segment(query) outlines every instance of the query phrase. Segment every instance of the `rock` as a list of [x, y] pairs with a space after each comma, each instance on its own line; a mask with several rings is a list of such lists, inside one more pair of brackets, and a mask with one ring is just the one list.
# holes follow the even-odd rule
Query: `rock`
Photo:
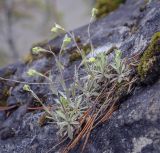
[[14, 137], [15, 133], [13, 129], [11, 128], [6, 128], [3, 130], [1, 130], [1, 140], [6, 140], [6, 139]]
[[159, 90], [160, 88], [160, 81], [159, 81], [151, 87], [149, 87], [139, 90], [131, 97], [122, 104], [117, 112], [115, 112], [108, 123], [106, 123], [94, 130], [89, 141], [87, 148], [85, 152], [87, 153], [91, 152], [100, 153], [104, 152], [109, 153], [109, 152], [114, 153], [160, 153], [160, 113], [160, 102], [159, 98], [160, 94]]
[[[109, 121], [93, 130], [93, 131], [84, 152], [88, 153], [159, 153], [160, 151], [160, 104], [159, 97], [160, 81], [157, 81], [156, 78], [153, 85], [148, 86], [135, 90], [134, 94], [121, 104], [120, 108], [115, 112], [113, 114]], [[156, 32], [160, 31], [160, 0], [153, 0], [147, 3], [146, 1], [141, 0], [137, 1], [133, 0], [127, 0], [125, 4], [120, 7], [115, 11], [106, 17], [96, 21], [91, 26], [91, 34], [94, 47], [96, 52], [100, 52], [105, 50], [109, 52], [115, 48], [121, 48], [124, 57], [129, 57], [129, 56], [137, 53], [141, 54], [145, 51], [151, 40], [151, 38]], [[10, 81], [6, 84], [8, 88], [13, 87], [6, 99], [8, 105], [20, 104], [20, 107], [16, 110], [4, 121], [0, 125], [0, 135], [3, 140], [0, 140], [0, 151], [3, 153], [27, 153], [25, 152], [33, 153], [46, 152], [51, 148], [58, 143], [58, 138], [56, 134], [57, 128], [50, 124], [40, 127], [38, 123], [38, 119], [43, 113], [39, 111], [31, 112], [27, 112], [27, 107], [30, 105], [34, 105], [33, 97], [23, 91], [23, 85], [19, 83], [14, 83]], [[6, 78], [28, 82], [39, 82], [43, 83], [48, 81], [39, 77], [29, 78], [26, 73], [31, 68], [33, 68], [40, 72], [45, 73], [51, 70], [52, 76], [55, 81], [58, 76], [54, 58], [49, 55], [42, 55], [41, 57], [22, 63], [12, 65], [11, 71], [13, 72]], [[73, 43], [68, 46], [67, 51], [64, 55], [63, 60], [65, 64], [65, 78], [72, 78], [74, 71], [74, 66], [79, 64], [80, 60], [69, 62], [69, 55], [75, 51], [75, 44]], [[31, 88], [48, 104], [54, 104], [53, 98], [47, 86], [38, 84], [39, 85], [31, 85]], [[80, 39], [79, 43], [82, 47], [89, 43], [86, 31], [88, 26], [84, 26], [74, 31], [76, 37]], [[62, 40], [64, 36], [60, 36], [55, 39], [50, 41], [42, 47], [46, 48], [50, 45], [53, 51], [57, 52], [60, 47]], [[10, 66], [0, 70], [0, 76], [5, 77]], [[81, 148], [78, 146], [71, 152], [75, 152], [79, 153]], [[3, 79], [0, 83], [4, 83]], [[67, 82], [68, 85], [71, 82]], [[13, 131], [9, 129], [14, 129]]]
[[4, 116], [6, 116], [4, 112], [0, 112], [0, 124], [1, 124], [5, 121], [6, 117]]

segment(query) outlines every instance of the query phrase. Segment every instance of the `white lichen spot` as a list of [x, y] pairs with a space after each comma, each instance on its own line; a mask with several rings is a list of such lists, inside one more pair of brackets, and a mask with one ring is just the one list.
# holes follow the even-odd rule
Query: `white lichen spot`
[[137, 139], [135, 138], [134, 137], [132, 141], [134, 146], [132, 152], [133, 153], [141, 153], [142, 149], [146, 146], [152, 143], [152, 139], [149, 139], [145, 137], [141, 137]]

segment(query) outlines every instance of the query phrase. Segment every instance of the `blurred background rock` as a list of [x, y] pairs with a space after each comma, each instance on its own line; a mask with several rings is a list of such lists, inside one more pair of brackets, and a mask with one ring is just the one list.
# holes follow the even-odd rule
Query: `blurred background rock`
[[16, 61], [21, 58], [26, 54], [27, 54], [32, 44], [46, 39], [51, 37], [50, 30], [54, 23], [56, 22], [64, 27], [68, 30], [72, 29], [77, 28], [88, 23], [90, 16], [90, 11], [94, 4], [94, 0], [0, 0], [0, 66], [8, 64]]
[[72, 30], [88, 23], [90, 19], [91, 15], [91, 11], [93, 7], [97, 7], [99, 11], [97, 17], [99, 18], [104, 16], [115, 9], [122, 3], [126, 0], [0, 0], [0, 66], [1, 66], [18, 61], [20, 59], [29, 52], [29, 50], [34, 43], [40, 42], [47, 39], [51, 39], [51, 35], [50, 30], [52, 26], [53, 26], [55, 22], [59, 24], [68, 30]]

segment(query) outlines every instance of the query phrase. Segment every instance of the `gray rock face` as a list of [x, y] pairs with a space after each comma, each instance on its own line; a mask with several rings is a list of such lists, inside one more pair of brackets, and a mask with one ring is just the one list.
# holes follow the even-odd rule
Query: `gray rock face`
[[90, 152], [103, 153], [130, 153], [159, 153], [160, 151], [160, 102], [159, 98], [160, 94], [159, 90], [160, 88], [160, 80], [155, 85], [136, 91], [134, 95], [123, 103], [120, 107], [118, 111], [114, 113], [109, 122], [95, 129], [91, 137], [91, 141], [86, 150], [86, 153]]
[[[140, 89], [137, 89], [132, 96], [122, 103], [118, 111], [116, 111], [108, 122], [96, 128], [92, 133], [85, 150], [86, 153], [160, 153], [160, 101], [159, 96], [160, 82], [158, 81], [152, 86], [145, 87]], [[108, 51], [114, 47], [120, 48], [123, 52], [123, 56], [129, 56], [135, 53], [143, 52], [144, 50], [150, 42], [152, 35], [160, 30], [160, 0], [153, 0], [149, 3], [147, 3], [142, 0], [129, 0], [123, 5], [108, 16], [95, 22], [91, 26], [91, 33], [92, 39], [95, 49], [97, 52], [105, 50]], [[18, 83], [0, 81], [0, 89], [5, 87], [11, 91], [5, 99], [9, 107], [10, 105], [18, 105], [16, 110], [8, 117], [4, 116], [4, 111], [0, 111], [0, 153], [45, 153], [59, 141], [56, 135], [56, 129], [52, 124], [40, 127], [37, 121], [42, 112], [38, 111], [32, 112], [27, 112], [27, 107], [33, 103], [33, 98], [22, 90], [23, 85]], [[46, 82], [38, 77], [34, 78], [30, 78], [26, 75], [26, 71], [30, 68], [33, 68], [41, 72], [46, 72], [51, 69], [53, 77], [55, 80], [57, 72], [54, 59], [51, 57], [46, 55], [34, 60], [30, 63], [17, 63], [2, 69], [0, 69], [0, 76], [25, 82]], [[73, 74], [74, 66], [81, 61], [69, 62], [69, 56], [75, 49], [75, 45], [71, 44], [64, 56], [65, 70], [65, 77], [70, 78]], [[55, 104], [46, 85], [32, 85], [31, 88], [49, 104]], [[80, 37], [81, 43], [83, 45], [89, 42], [87, 34], [87, 25], [74, 31], [76, 36]], [[59, 37], [51, 41], [43, 47], [51, 46], [56, 51], [58, 51], [63, 37]], [[79, 153], [81, 148], [77, 147], [73, 152]], [[4, 99], [3, 94], [0, 94], [0, 99]]]

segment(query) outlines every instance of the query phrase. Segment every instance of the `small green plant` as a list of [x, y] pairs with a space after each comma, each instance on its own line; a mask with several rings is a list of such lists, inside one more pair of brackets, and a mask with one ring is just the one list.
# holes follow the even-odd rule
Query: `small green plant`
[[[58, 132], [61, 136], [68, 135], [68, 136], [71, 140], [73, 138], [73, 134], [75, 130], [75, 129], [80, 128], [80, 124], [78, 121], [78, 119], [83, 113], [87, 107], [83, 101], [82, 102], [83, 95], [76, 96], [75, 93], [75, 89], [76, 91], [75, 85], [71, 84], [73, 85], [68, 90], [65, 84], [65, 82], [63, 78], [63, 76], [61, 76], [61, 78], [59, 81], [59, 82], [63, 88], [65, 94], [52, 86], [52, 90], [51, 90], [53, 94], [59, 95], [61, 96], [57, 96], [57, 99], [55, 99], [57, 106], [55, 111], [53, 112], [48, 109], [38, 97], [30, 87], [29, 85], [24, 85], [23, 90], [24, 90], [31, 93], [34, 98], [41, 104], [48, 115], [47, 118], [51, 119], [59, 128], [59, 132]], [[53, 84], [52, 80], [48, 77], [37, 71], [33, 69], [29, 69], [27, 73], [30, 77], [39, 76], [46, 78], [50, 83], [51, 84]], [[59, 66], [58, 67], [60, 71], [61, 73], [63, 68], [60, 66]], [[59, 63], [56, 64], [59, 65]], [[71, 94], [71, 96], [68, 95]]]
[[87, 60], [87, 63], [89, 68], [89, 72], [88, 72], [89, 74], [99, 78], [105, 77], [105, 76], [107, 77], [108, 62], [107, 57], [105, 53], [100, 53], [95, 57], [96, 58], [92, 57]]
[[[56, 23], [51, 30], [55, 35], [59, 35], [61, 32], [65, 33], [61, 46], [61, 48], [58, 55], [51, 51], [37, 46], [37, 47], [32, 48], [32, 53], [36, 55], [46, 53], [52, 54], [55, 59], [56, 65], [58, 72], [58, 80], [56, 83], [52, 80], [52, 76], [51, 71], [46, 75], [34, 69], [30, 69], [25, 73], [30, 77], [42, 77], [48, 82], [48, 87], [56, 99], [54, 99], [55, 106], [54, 110], [48, 108], [45, 104], [31, 88], [26, 82], [23, 88], [26, 92], [30, 92], [35, 99], [42, 105], [47, 115], [46, 119], [49, 119], [52, 123], [56, 125], [58, 129], [58, 133], [60, 136], [69, 138], [73, 143], [69, 146], [68, 146], [67, 150], [71, 150], [81, 139], [86, 138], [84, 145], [85, 146], [87, 140], [92, 129], [98, 124], [105, 121], [110, 114], [114, 109], [112, 108], [116, 102], [117, 98], [118, 97], [114, 97], [116, 90], [116, 86], [121, 83], [126, 82], [130, 73], [130, 67], [126, 65], [125, 59], [122, 59], [122, 52], [119, 50], [115, 50], [115, 54], [110, 63], [108, 57], [105, 52], [98, 54], [94, 57], [87, 58], [85, 52], [79, 47], [77, 43], [73, 32], [67, 32], [64, 28], [57, 24]], [[71, 42], [74, 42], [79, 54], [83, 58], [81, 63], [78, 67], [75, 67], [75, 70], [73, 82], [69, 85], [66, 84], [66, 80], [64, 78], [64, 66], [61, 60], [67, 47]], [[97, 11], [96, 9], [92, 9], [92, 14], [91, 21], [88, 27], [88, 33], [91, 51], [92, 55], [94, 55], [94, 47], [92, 43], [90, 32], [90, 28], [92, 21], [94, 21]], [[79, 75], [79, 71], [81, 68], [85, 75]], [[14, 81], [19, 83], [21, 81]], [[55, 85], [58, 84], [59, 86]]]
[[112, 77], [114, 78], [115, 76], [115, 79], [119, 82], [117, 83], [121, 83], [123, 79], [124, 80], [125, 80], [129, 74], [130, 73], [130, 69], [129, 68], [125, 63], [124, 59], [122, 59], [122, 52], [120, 50], [116, 50], [115, 52], [115, 56], [113, 62], [110, 64], [113, 69], [116, 73], [113, 73]]
[[[87, 58], [83, 51], [79, 48], [77, 43], [75, 41], [74, 34], [69, 32], [64, 36], [64, 37], [58, 57], [51, 51], [38, 47], [33, 48], [32, 51], [35, 55], [44, 52], [52, 54], [55, 58], [56, 63], [59, 73], [59, 79], [58, 84], [60, 84], [62, 88], [62, 91], [58, 90], [51, 79], [51, 76], [48, 77], [35, 70], [31, 69], [26, 73], [30, 76], [33, 77], [37, 75], [45, 78], [51, 83], [50, 88], [53, 94], [58, 96], [55, 100], [57, 106], [55, 112], [48, 112], [49, 110], [45, 108], [45, 109], [49, 115], [48, 118], [52, 120], [59, 128], [59, 133], [62, 137], [67, 135], [70, 139], [73, 139], [75, 130], [82, 128], [79, 120], [85, 111], [92, 105], [93, 99], [92, 97], [95, 97], [99, 95], [98, 91], [101, 87], [100, 82], [105, 81], [112, 82], [116, 81], [120, 83], [128, 74], [128, 70], [123, 60], [121, 59], [122, 55], [121, 51], [117, 50], [115, 51], [115, 55], [113, 59], [112, 63], [108, 63], [107, 57], [105, 53], [101, 53], [94, 57]], [[60, 60], [62, 55], [62, 52], [66, 47], [73, 40], [76, 44], [77, 48], [79, 52], [82, 57], [82, 62], [80, 66], [84, 65], [83, 69], [86, 74], [87, 75], [83, 77], [79, 77], [79, 68], [75, 68], [74, 80], [70, 87], [67, 87], [63, 75], [64, 68], [63, 64]], [[65, 29], [60, 26], [56, 24], [51, 31], [54, 33], [59, 33], [59, 31], [65, 31]], [[26, 91], [30, 91], [37, 100], [38, 98], [32, 90], [28, 90], [27, 86], [23, 86]], [[93, 20], [97, 11], [96, 9], [92, 9], [92, 16], [91, 20]], [[94, 55], [94, 49], [90, 39], [91, 49]], [[38, 101], [44, 106], [40, 100]], [[89, 28], [88, 31], [90, 34]]]
[[75, 129], [79, 129], [80, 127], [80, 122], [78, 122], [78, 120], [82, 115], [84, 111], [86, 108], [81, 106], [82, 101], [82, 97], [80, 96], [76, 97], [75, 99], [71, 98], [68, 101], [68, 99], [63, 93], [57, 101], [58, 106], [57, 109], [54, 114], [55, 118], [54, 119], [56, 120], [57, 124], [59, 127], [59, 133], [61, 136], [68, 135], [69, 138], [72, 139], [73, 139], [73, 137]]

